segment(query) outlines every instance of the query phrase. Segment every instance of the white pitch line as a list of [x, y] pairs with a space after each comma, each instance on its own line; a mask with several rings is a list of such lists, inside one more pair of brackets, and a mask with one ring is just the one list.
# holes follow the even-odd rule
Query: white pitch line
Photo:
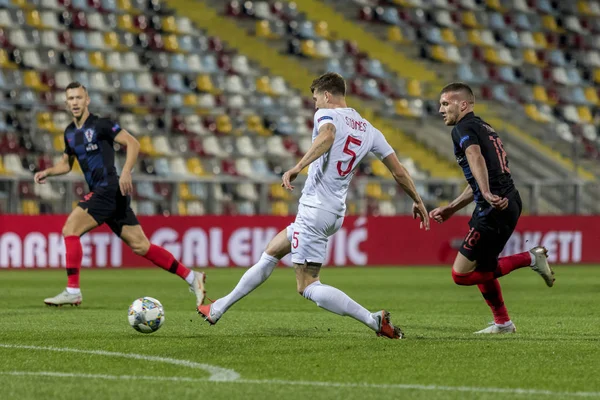
[[[213, 382], [267, 385], [302, 386], [379, 389], [454, 392], [489, 393], [520, 395], [535, 395], [564, 398], [569, 397], [582, 397], [589, 398], [600, 397], [600, 392], [564, 392], [545, 390], [516, 388], [464, 387], [409, 384], [381, 384], [304, 381], [235, 379], [231, 381], [219, 380]], [[142, 380], [157, 381], [190, 382], [196, 383], [203, 382], [211, 382], [210, 379], [183, 377], [115, 375], [93, 374], [67, 373], [44, 371], [35, 372], [27, 371], [0, 371], [0, 375], [19, 376], [42, 376], [58, 378], [80, 378], [114, 380]]]
[[63, 352], [98, 355], [112, 357], [118, 357], [142, 360], [177, 365], [195, 369], [200, 369], [206, 371], [210, 374], [209, 381], [235, 381], [241, 376], [233, 370], [207, 364], [199, 363], [191, 361], [157, 356], [152, 356], [130, 353], [115, 352], [100, 350], [88, 350], [68, 348], [51, 347], [22, 345], [0, 344], [0, 348], [9, 348], [48, 351]]

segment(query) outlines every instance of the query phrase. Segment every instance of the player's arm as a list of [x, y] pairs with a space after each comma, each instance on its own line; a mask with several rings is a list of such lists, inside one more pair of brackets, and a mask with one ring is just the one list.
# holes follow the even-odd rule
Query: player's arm
[[486, 201], [492, 205], [495, 209], [502, 210], [508, 206], [508, 199], [500, 197], [491, 193], [489, 185], [488, 171], [485, 160], [481, 152], [481, 149], [479, 145], [471, 145], [466, 148], [465, 152], [470, 168], [482, 194]]
[[414, 202], [413, 207], [413, 217], [415, 218], [420, 217], [421, 221], [421, 228], [429, 229], [429, 217], [425, 206], [417, 190], [413, 180], [408, 171], [401, 163], [395, 153], [392, 153], [381, 160], [392, 174], [394, 179], [404, 192], [408, 194]]
[[387, 168], [391, 172], [394, 179], [398, 184], [409, 196], [416, 203], [422, 202], [421, 198], [417, 191], [415, 184], [408, 171], [400, 162], [396, 154], [392, 153], [383, 159], [382, 161]]
[[472, 188], [469, 184], [461, 194], [447, 206], [454, 213], [460, 210], [465, 207], [469, 204], [474, 200], [474, 196]]
[[125, 130], [121, 129], [118, 134], [114, 137], [114, 141], [126, 147], [126, 159], [119, 181], [121, 192], [124, 196], [130, 195], [133, 191], [131, 172], [137, 161], [140, 147], [138, 140]]
[[429, 215], [431, 219], [439, 223], [443, 222], [450, 218], [455, 213], [465, 207], [473, 201], [474, 199], [473, 191], [470, 185], [468, 185], [461, 194], [449, 204], [444, 206], [438, 207], [431, 211]]
[[65, 153], [64, 152], [60, 161], [53, 166], [42, 171], [38, 172], [34, 175], [34, 180], [36, 183], [43, 184], [46, 182], [46, 178], [52, 176], [57, 176], [66, 174], [70, 172], [75, 159], [75, 156]]
[[282, 186], [289, 190], [294, 190], [291, 182], [295, 180], [297, 176], [302, 170], [324, 154], [329, 151], [333, 144], [335, 139], [336, 129], [334, 123], [326, 123], [319, 128], [319, 132], [308, 151], [300, 161], [291, 169], [282, 176]]

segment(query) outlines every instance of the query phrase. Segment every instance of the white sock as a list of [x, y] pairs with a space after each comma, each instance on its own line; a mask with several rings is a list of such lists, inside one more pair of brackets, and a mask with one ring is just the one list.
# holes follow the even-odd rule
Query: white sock
[[512, 321], [510, 320], [502, 324], [498, 324], [496, 323], [495, 325], [500, 327], [504, 327], [509, 326], [512, 324]]
[[535, 266], [536, 262], [536, 258], [534, 253], [533, 252], [529, 252], [531, 260], [531, 262], [530, 266]]
[[219, 318], [234, 304], [262, 284], [271, 274], [279, 261], [280, 260], [267, 254], [263, 253], [259, 261], [253, 266], [247, 270], [240, 280], [235, 288], [226, 296], [215, 301], [211, 307], [211, 313]]
[[185, 279], [188, 284], [191, 285], [192, 285], [193, 281], [194, 281], [195, 275], [193, 271], [190, 271], [190, 272]]
[[66, 290], [69, 294], [79, 294], [81, 293], [80, 288], [73, 288], [67, 287]]
[[369, 311], [338, 289], [321, 283], [319, 280], [306, 287], [303, 293], [304, 297], [316, 303], [320, 307], [337, 314], [344, 316], [348, 315], [366, 325], [375, 331], [379, 328], [378, 322]]

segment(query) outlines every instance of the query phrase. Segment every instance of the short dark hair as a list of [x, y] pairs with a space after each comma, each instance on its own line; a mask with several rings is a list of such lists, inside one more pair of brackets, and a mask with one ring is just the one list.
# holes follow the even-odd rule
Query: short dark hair
[[65, 91], [69, 90], [70, 89], [83, 88], [83, 90], [87, 92], [87, 88], [84, 85], [77, 81], [72, 81], [74, 82], [69, 83], [66, 88]]
[[333, 72], [328, 72], [315, 79], [312, 83], [310, 88], [312, 93], [317, 92], [322, 92], [326, 91], [334, 95], [338, 95], [345, 96], [346, 92], [346, 84], [344, 78], [340, 74]]
[[440, 95], [449, 92], [462, 92], [467, 95], [468, 100], [471, 104], [475, 102], [475, 97], [473, 92], [469, 85], [462, 82], [454, 82], [447, 85], [441, 90]]

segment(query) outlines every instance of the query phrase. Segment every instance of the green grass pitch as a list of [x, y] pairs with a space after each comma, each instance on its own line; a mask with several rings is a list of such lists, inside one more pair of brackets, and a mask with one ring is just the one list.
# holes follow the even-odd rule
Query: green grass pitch
[[[61, 291], [67, 281], [64, 270], [42, 271], [0, 271], [0, 399], [267, 399], [274, 398], [297, 399], [485, 399], [600, 398], [600, 337], [598, 303], [600, 288], [600, 267], [556, 267], [557, 285], [548, 289], [536, 273], [523, 269], [501, 279], [505, 302], [518, 330], [515, 335], [475, 336], [473, 332], [485, 327], [492, 316], [476, 287], [459, 287], [453, 284], [448, 268], [327, 268], [322, 271], [322, 282], [334, 285], [371, 310], [388, 309], [394, 322], [402, 327], [408, 337], [402, 341], [379, 338], [360, 322], [322, 310], [296, 293], [294, 274], [290, 269], [277, 269], [267, 282], [236, 305], [214, 326], [209, 326], [195, 313], [193, 297], [182, 280], [159, 269], [121, 270], [82, 270], [83, 305], [79, 307], [48, 308], [42, 300]], [[160, 330], [148, 336], [134, 331], [127, 323], [127, 308], [134, 299], [144, 296], [157, 297], [165, 307], [166, 322]], [[225, 295], [237, 282], [244, 269], [208, 269], [208, 297]]]

